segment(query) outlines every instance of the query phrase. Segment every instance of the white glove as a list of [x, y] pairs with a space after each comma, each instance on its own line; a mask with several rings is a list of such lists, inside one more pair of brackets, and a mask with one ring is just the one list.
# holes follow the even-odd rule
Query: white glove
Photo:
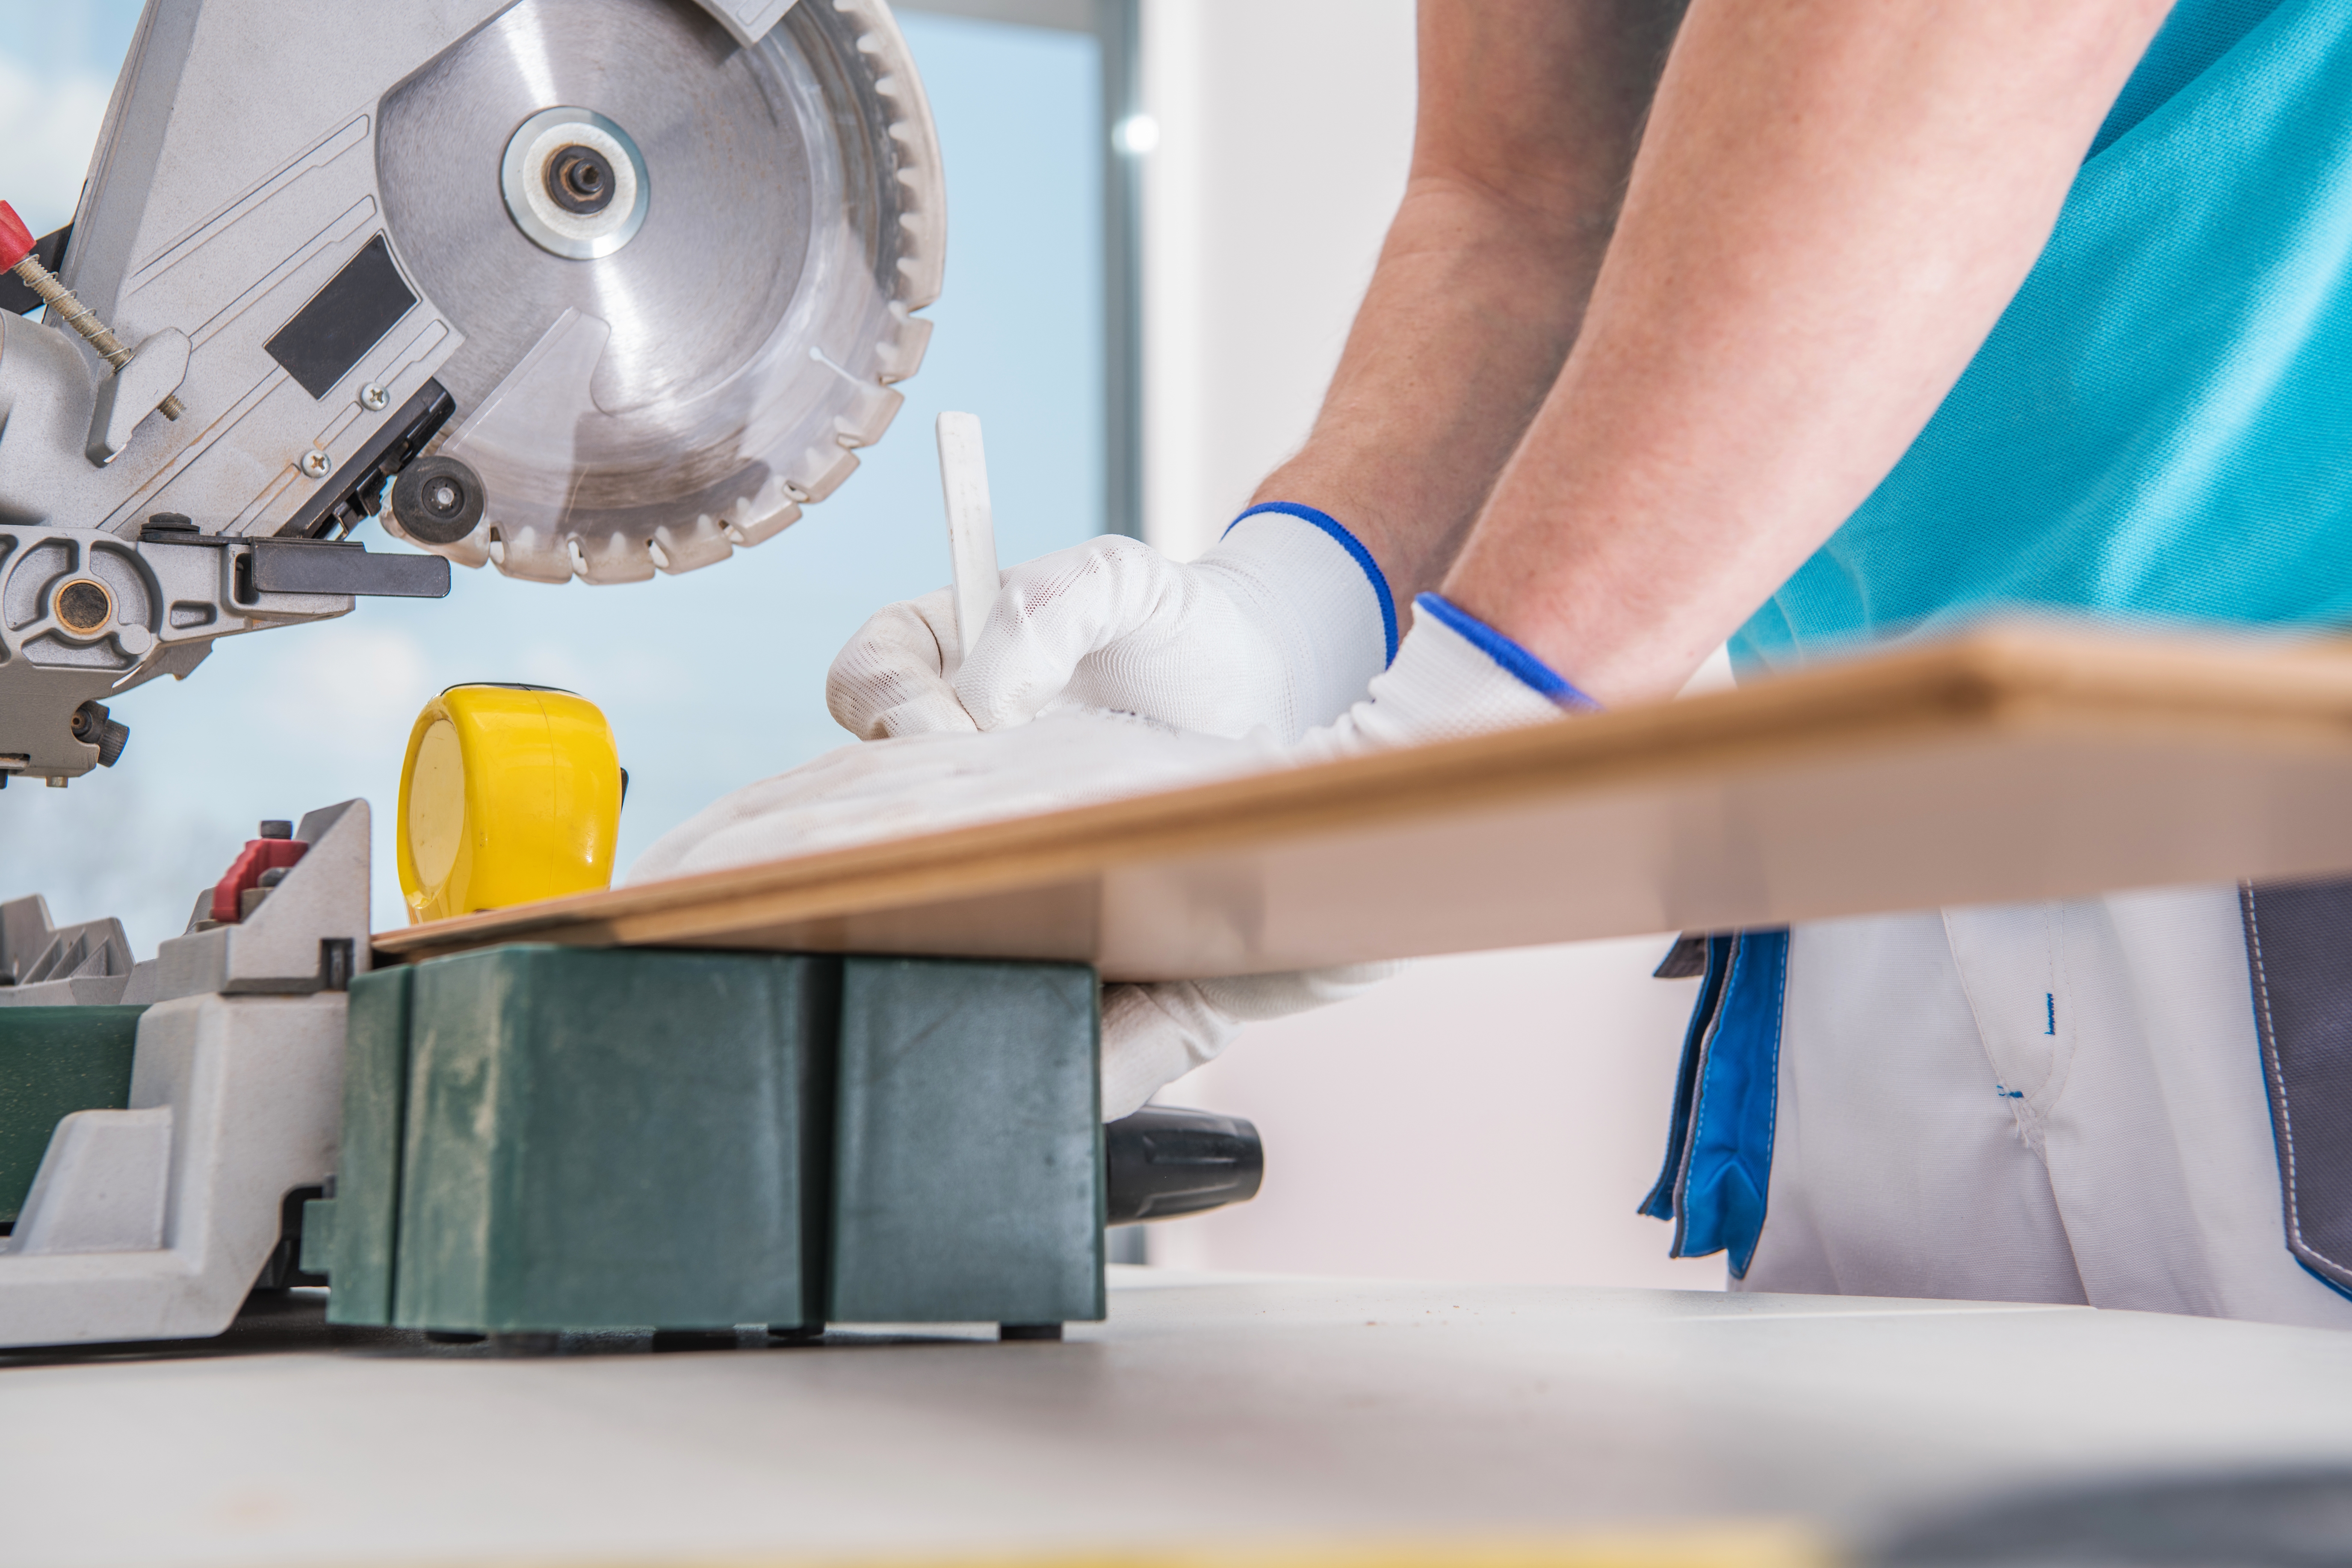
[[[1513, 641], [1433, 595], [1417, 600], [1414, 625], [1391, 668], [1372, 680], [1368, 696], [1330, 724], [1286, 747], [1261, 734], [1246, 739], [1181, 734], [1133, 718], [1072, 710], [992, 733], [939, 733], [848, 747], [723, 799], [658, 841], [629, 873], [633, 883], [1177, 786], [1188, 783], [1539, 722], [1595, 705]], [[1102, 1084], [1104, 1115], [1113, 1119], [1136, 1110], [1159, 1088], [1217, 1055], [1244, 1021], [1273, 1017], [1352, 995], [1395, 966], [1374, 964], [1308, 973], [1105, 988]]]
[[1239, 736], [1261, 728], [1286, 741], [1333, 718], [1357, 700], [1396, 651], [1396, 616], [1386, 583], [1369, 553], [1339, 523], [1308, 507], [1272, 502], [1243, 513], [1218, 544], [1192, 564], [1179, 564], [1138, 541], [1110, 535], [1013, 567], [987, 621], [951, 682], [942, 672], [941, 647], [955, 636], [949, 591], [889, 606], [873, 616], [835, 658], [827, 680], [828, 705], [839, 723], [863, 739], [1008, 727], [1061, 705], [1129, 712], [1201, 734]]
[[1288, 759], [1295, 763], [1326, 761], [1382, 750], [1455, 739], [1540, 722], [1569, 713], [1599, 711], [1600, 705], [1514, 640], [1436, 594], [1423, 593], [1415, 598], [1412, 633], [1391, 668], [1370, 683], [1368, 697], [1289, 750]]

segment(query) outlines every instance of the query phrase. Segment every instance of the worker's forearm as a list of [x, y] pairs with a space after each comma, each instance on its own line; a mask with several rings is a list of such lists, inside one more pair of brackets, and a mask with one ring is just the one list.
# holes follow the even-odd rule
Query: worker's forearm
[[1410, 183], [1309, 442], [1265, 482], [1256, 498], [1313, 503], [1345, 520], [1378, 558], [1400, 598], [1435, 585], [1554, 380], [1575, 338], [1622, 195], [1644, 111], [1680, 11], [1679, 0], [1423, 0], [1420, 23], [1420, 110]]
[[1538, 238], [1487, 191], [1462, 188], [1441, 177], [1418, 183], [1401, 206], [1309, 441], [1268, 478], [1255, 499], [1305, 501], [1344, 520], [1378, 559], [1400, 601], [1437, 584], [1496, 477], [1554, 381], [1569, 351], [1602, 246], [1561, 226]]
[[1591, 694], [1611, 702], [1669, 693], [1863, 501], [1900, 458], [1967, 364], [2038, 256], [2096, 128], [2168, 8], [2166, 0], [1975, 0], [1961, 5], [1888, 5], [1885, 0], [1695, 0], [1662, 82], [1619, 223], [1571, 355], [1445, 582], [1448, 595], [1532, 648]]

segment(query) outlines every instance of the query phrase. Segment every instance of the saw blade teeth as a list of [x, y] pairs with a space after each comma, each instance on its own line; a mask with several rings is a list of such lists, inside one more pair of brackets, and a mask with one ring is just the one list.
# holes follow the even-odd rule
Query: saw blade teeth
[[495, 531], [491, 559], [504, 575], [555, 584], [569, 582], [573, 574], [572, 558], [563, 540], [550, 531], [531, 525], [510, 529], [501, 527]]
[[903, 304], [894, 303], [891, 313], [896, 331], [877, 344], [876, 357], [877, 379], [887, 385], [911, 377], [920, 368], [934, 324], [927, 318], [913, 316]]
[[732, 552], [732, 546], [719, 524], [709, 513], [700, 513], [688, 524], [666, 524], [657, 529], [652, 545], [659, 547], [661, 570], [673, 575], [698, 569], [726, 560]]
[[587, 541], [575, 535], [570, 540], [576, 572], [583, 582], [602, 585], [652, 580], [656, 574], [655, 563], [642, 542], [633, 535], [622, 533]]
[[729, 537], [740, 547], [753, 546], [777, 534], [801, 518], [801, 509], [780, 479], [772, 476], [757, 494], [739, 501], [724, 519]]
[[904, 401], [903, 395], [887, 385], [860, 383], [863, 395], [856, 405], [835, 419], [836, 437], [847, 447], [866, 447], [881, 439]]
[[820, 502], [828, 498], [858, 466], [859, 461], [855, 453], [835, 442], [825, 447], [810, 447], [792, 467], [789, 478], [803, 504]]
[[[474, 532], [452, 544], [434, 545], [411, 540], [419, 549], [442, 555], [457, 564], [477, 570], [492, 563], [490, 531], [487, 527], [478, 526]], [[379, 520], [390, 519], [388, 508]]]
[[896, 161], [894, 182], [900, 191], [899, 226], [907, 246], [899, 259], [896, 296], [911, 309], [922, 309], [937, 300], [943, 276], [947, 205], [942, 165], [935, 124], [912, 57], [888, 7], [873, 0], [835, 0], [835, 9], [858, 25], [857, 50], [870, 60], [876, 95], [895, 113], [887, 130]]

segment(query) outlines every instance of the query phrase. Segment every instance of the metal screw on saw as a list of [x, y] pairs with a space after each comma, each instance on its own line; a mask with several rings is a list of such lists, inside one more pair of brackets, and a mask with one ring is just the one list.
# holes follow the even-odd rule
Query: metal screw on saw
[[305, 454], [300, 462], [300, 469], [306, 476], [315, 479], [324, 478], [333, 470], [333, 460], [331, 456], [322, 450], [314, 449]]
[[389, 405], [389, 395], [384, 386], [371, 384], [362, 388], [360, 394], [359, 400], [363, 408], [371, 412], [380, 412]]
[[[114, 371], [119, 373], [132, 355], [103, 323], [50, 273], [36, 255], [27, 253], [10, 268], [66, 324], [80, 334]], [[166, 396], [157, 407], [169, 419], [177, 421], [186, 410], [184, 404], [174, 395]]]

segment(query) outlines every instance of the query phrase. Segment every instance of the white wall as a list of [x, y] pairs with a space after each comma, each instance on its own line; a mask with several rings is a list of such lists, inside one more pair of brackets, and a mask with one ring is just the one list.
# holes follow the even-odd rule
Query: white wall
[[1376, 992], [1334, 1009], [1248, 1028], [1223, 1058], [1165, 1091], [1163, 1100], [1250, 1116], [1266, 1141], [1269, 1160], [1262, 1195], [1247, 1205], [1152, 1227], [1150, 1260], [1173, 1266], [1398, 1278], [1719, 1289], [1722, 1259], [1669, 1259], [1669, 1226], [1633, 1214], [1659, 1170], [1684, 1020], [1697, 984], [1648, 978], [1667, 941], [1636, 939], [1428, 961]]
[[[1242, 1208], [1152, 1227], [1153, 1261], [1179, 1266], [1465, 1279], [1720, 1288], [1721, 1259], [1667, 1259], [1668, 1227], [1632, 1213], [1658, 1171], [1679, 1046], [1695, 984], [1648, 979], [1667, 937], [1435, 960], [1353, 1004], [1247, 1030], [1225, 1056], [1162, 1097], [1253, 1117], [1267, 1138], [1270, 1163], [1262, 1196]], [[1403, 184], [1414, 104], [1412, 0], [1145, 0], [1145, 92], [1160, 134], [1145, 172], [1146, 521], [1152, 542], [1184, 558], [1206, 548], [1266, 472], [1305, 437]]]
[[1414, 102], [1412, 0], [1144, 0], [1142, 34], [1144, 93], [1160, 136], [1146, 169], [1144, 258], [1146, 531], [1155, 544], [1186, 559], [1212, 542], [1269, 469], [1297, 447], [1308, 431], [1403, 184]]

